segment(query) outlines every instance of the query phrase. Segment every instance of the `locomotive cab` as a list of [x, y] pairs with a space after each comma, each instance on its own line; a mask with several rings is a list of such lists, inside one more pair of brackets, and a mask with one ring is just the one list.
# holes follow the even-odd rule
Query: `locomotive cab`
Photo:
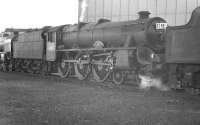
[[55, 61], [56, 57], [56, 53], [55, 55], [56, 51], [56, 36], [57, 36], [55, 31], [54, 30], [50, 30], [46, 35], [46, 60], [51, 61]]
[[62, 45], [62, 30], [63, 26], [57, 26], [59, 27], [55, 27], [51, 28], [45, 32], [46, 49], [46, 60], [49, 61], [56, 61], [56, 51], [57, 47], [59, 49], [63, 49], [61, 43]]

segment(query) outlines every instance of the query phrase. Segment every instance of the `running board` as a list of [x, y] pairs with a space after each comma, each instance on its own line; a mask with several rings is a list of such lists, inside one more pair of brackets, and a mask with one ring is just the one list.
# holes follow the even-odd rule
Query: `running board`
[[51, 73], [49, 74], [59, 76], [59, 73]]
[[[52, 75], [56, 76], [60, 76], [60, 74], [58, 73], [49, 73]], [[74, 75], [71, 75], [68, 77], [73, 77], [73, 78], [78, 76]]]

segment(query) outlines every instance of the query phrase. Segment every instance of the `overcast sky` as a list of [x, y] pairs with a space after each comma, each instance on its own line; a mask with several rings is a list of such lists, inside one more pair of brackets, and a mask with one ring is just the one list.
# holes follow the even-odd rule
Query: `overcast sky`
[[0, 31], [2, 31], [6, 28], [39, 28], [45, 26], [54, 26], [66, 24], [70, 24], [77, 23], [78, 19], [78, 0], [0, 0]]

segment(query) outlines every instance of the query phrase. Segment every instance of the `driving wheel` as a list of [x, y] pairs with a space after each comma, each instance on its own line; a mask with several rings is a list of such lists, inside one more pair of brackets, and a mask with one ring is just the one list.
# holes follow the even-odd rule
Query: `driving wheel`
[[76, 75], [79, 80], [84, 80], [89, 76], [91, 69], [89, 62], [89, 56], [88, 56], [84, 54], [80, 55], [77, 57], [78, 62], [77, 60], [77, 63], [75, 63], [75, 71]]
[[111, 72], [110, 65], [104, 61], [106, 60], [102, 58], [98, 60], [95, 60], [96, 63], [93, 64], [92, 69], [93, 76], [96, 82], [103, 82], [108, 79], [109, 76]]
[[62, 55], [61, 59], [58, 64], [58, 71], [59, 75], [61, 78], [65, 78], [69, 76], [71, 68], [71, 66], [70, 62], [66, 62], [64, 61], [69, 59], [69, 55], [64, 55], [66, 54]]

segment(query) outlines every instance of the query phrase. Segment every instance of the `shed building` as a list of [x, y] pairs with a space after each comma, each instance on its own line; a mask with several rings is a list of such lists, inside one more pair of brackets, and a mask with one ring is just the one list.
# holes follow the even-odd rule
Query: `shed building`
[[186, 23], [187, 23], [191, 16], [192, 11], [198, 6], [200, 5], [200, 0], [79, 0], [79, 17], [82, 19], [79, 21], [86, 22], [95, 22], [101, 18], [105, 18], [109, 19], [113, 21], [118, 21], [133, 20], [138, 18], [138, 14], [136, 14], [140, 11], [148, 11], [151, 13], [150, 17], [158, 16], [163, 18], [167, 20], [168, 24], [172, 26], [177, 25], [182, 25]]

